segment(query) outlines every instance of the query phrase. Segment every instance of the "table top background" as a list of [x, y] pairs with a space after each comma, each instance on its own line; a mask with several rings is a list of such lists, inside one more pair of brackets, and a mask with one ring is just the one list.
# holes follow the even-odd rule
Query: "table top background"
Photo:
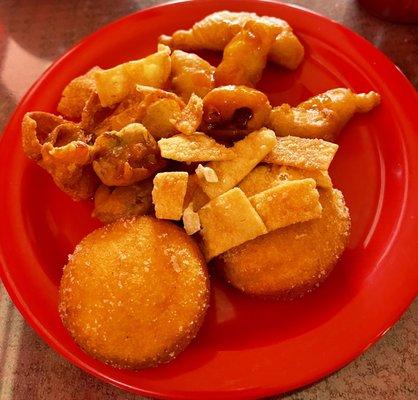
[[[117, 18], [163, 1], [158, 0], [100, 0], [57, 1], [47, 0], [0, 0], [0, 133], [5, 125], [11, 113], [28, 88], [52, 62], [85, 36]], [[128, 400], [140, 398], [99, 381], [73, 366], [58, 355], [43, 342], [25, 322], [10, 300], [3, 286], [0, 287], [0, 400], [21, 400], [34, 399], [51, 400], [90, 399], [115, 399]], [[396, 325], [376, 344], [356, 360], [338, 372], [309, 387], [285, 396], [286, 400], [331, 399], [375, 399], [410, 400], [418, 398], [418, 300], [416, 300]], [[344, 24], [366, 38], [393, 60], [417, 88], [418, 84], [418, 26], [394, 24], [382, 21], [369, 15], [353, 0], [297, 0], [285, 2], [301, 5], [327, 16]]]

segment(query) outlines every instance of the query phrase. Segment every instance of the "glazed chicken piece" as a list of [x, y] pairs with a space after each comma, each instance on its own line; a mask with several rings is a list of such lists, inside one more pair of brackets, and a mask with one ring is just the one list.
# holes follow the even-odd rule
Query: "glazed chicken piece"
[[287, 22], [278, 18], [270, 17], [261, 17], [254, 13], [240, 12], [220, 11], [209, 15], [203, 19], [194, 24], [192, 28], [188, 30], [179, 30], [174, 32], [172, 36], [162, 35], [159, 40], [162, 43], [167, 45], [173, 49], [193, 50], [200, 49], [218, 50], [222, 51], [237, 33], [239, 33], [244, 26], [249, 21], [260, 21], [266, 25], [276, 26], [278, 33], [270, 50], [269, 57], [273, 62], [281, 66], [291, 69], [297, 68], [304, 56], [304, 48], [296, 36]]
[[363, 93], [357, 94], [346, 88], [335, 88], [327, 91], [311, 98], [301, 103], [297, 107], [292, 107], [288, 104], [283, 104], [273, 109], [270, 114], [269, 127], [274, 130], [277, 136], [297, 136], [305, 138], [318, 138], [330, 141], [335, 141], [340, 131], [343, 127], [352, 117], [356, 113], [364, 113], [369, 111], [380, 103], [380, 96], [375, 92]]

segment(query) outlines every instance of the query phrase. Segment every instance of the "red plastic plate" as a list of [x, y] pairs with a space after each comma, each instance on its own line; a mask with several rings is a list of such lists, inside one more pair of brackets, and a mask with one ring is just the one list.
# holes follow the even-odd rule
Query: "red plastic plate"
[[[127, 390], [150, 396], [178, 398], [243, 398], [264, 396], [286, 391], [308, 384], [342, 367], [370, 346], [395, 322], [417, 294], [418, 282], [418, 201], [418, 104], [416, 92], [404, 76], [386, 57], [358, 35], [331, 20], [297, 7], [266, 1], [209, 1], [204, 0], [168, 4], [139, 12], [116, 22], [91, 35], [57, 61], [34, 85], [19, 105], [4, 133], [0, 147], [0, 258], [2, 278], [15, 304], [34, 329], [56, 350], [74, 364], [95, 376]], [[334, 87], [343, 86], [359, 91], [377, 90], [382, 96], [382, 104], [369, 114], [356, 116], [345, 128], [339, 140], [340, 149], [330, 171], [336, 186], [343, 191], [352, 215], [352, 234], [348, 248], [329, 279], [313, 294], [294, 302], [263, 301], [243, 296], [215, 277], [209, 314], [199, 336], [186, 351], [170, 364], [141, 372], [117, 370], [91, 358], [78, 348], [61, 324], [57, 311], [57, 287], [66, 258], [80, 239], [99, 224], [90, 217], [91, 202], [76, 203], [59, 191], [45, 172], [24, 156], [20, 142], [20, 123], [25, 111], [36, 110], [54, 111], [62, 90], [69, 80], [96, 65], [107, 67], [154, 52], [158, 36], [190, 25], [210, 13], [221, 9], [253, 11], [286, 19], [293, 27], [305, 46], [306, 56], [302, 66], [292, 73], [270, 65], [258, 87], [268, 93], [273, 104], [284, 102], [295, 104], [308, 97]]]

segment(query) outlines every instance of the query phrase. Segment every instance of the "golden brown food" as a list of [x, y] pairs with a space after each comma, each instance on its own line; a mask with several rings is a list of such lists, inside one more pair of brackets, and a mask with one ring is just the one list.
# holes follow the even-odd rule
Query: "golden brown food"
[[178, 132], [188, 135], [191, 135], [196, 132], [201, 123], [203, 115], [203, 101], [200, 97], [193, 93], [190, 97], [188, 102], [181, 112], [169, 120]]
[[192, 53], [187, 53], [180, 50], [176, 50], [171, 54], [172, 66], [171, 71], [173, 91], [178, 94], [186, 103], [193, 93], [202, 98], [211, 90], [214, 88], [214, 74], [215, 68], [208, 63], [208, 62], [197, 55]]
[[346, 88], [338, 88], [327, 91], [299, 104], [298, 106], [292, 107], [288, 104], [283, 104], [273, 109], [270, 115], [269, 126], [275, 131], [277, 136], [285, 136], [289, 135], [307, 138], [320, 138], [330, 141], [335, 141], [340, 131], [343, 127], [352, 117], [356, 113], [364, 113], [369, 111], [380, 103], [380, 96], [375, 92], [363, 93], [357, 94]]
[[170, 223], [149, 217], [141, 217], [128, 220], [120, 220], [90, 233], [76, 248], [64, 270], [59, 293], [59, 311], [63, 323], [77, 343], [90, 355], [118, 368], [141, 369], [154, 366], [172, 360], [184, 349], [197, 334], [205, 315], [209, 300], [209, 283], [205, 262], [197, 245], [183, 230]]
[[96, 66], [91, 69], [85, 74], [74, 79], [64, 88], [60, 101], [57, 108], [57, 111], [66, 117], [73, 119], [78, 119], [80, 118], [85, 105], [92, 93], [96, 92], [96, 86], [94, 78], [94, 74], [102, 69]]
[[106, 223], [114, 222], [118, 219], [144, 215], [150, 211], [152, 206], [152, 198], [151, 194], [153, 185], [151, 180], [146, 180], [130, 186], [110, 188], [102, 183], [96, 191], [94, 198], [94, 210], [91, 216], [98, 218], [101, 222]]
[[213, 137], [225, 140], [236, 140], [255, 130], [262, 128], [267, 124], [271, 109], [269, 101], [265, 94], [255, 89], [244, 86], [229, 85], [215, 88], [206, 95], [203, 100], [203, 121], [202, 126], [203, 130]]
[[303, 295], [320, 284], [328, 275], [341, 255], [348, 241], [350, 226], [349, 214], [342, 195], [337, 189], [319, 189], [321, 203], [323, 208], [322, 217], [305, 222], [299, 223], [275, 230], [230, 250], [218, 257], [217, 265], [223, 272], [227, 281], [240, 290], [249, 294], [261, 296], [294, 298]]
[[153, 175], [165, 166], [165, 161], [161, 158], [159, 149], [155, 139], [151, 136], [143, 125], [136, 123], [125, 126], [122, 130], [109, 132], [104, 133], [97, 138], [94, 144], [94, 155], [93, 168], [97, 175], [104, 184], [110, 186], [128, 186], [132, 184], [143, 180]]
[[42, 159], [38, 163], [49, 172], [60, 189], [69, 195], [75, 200], [91, 199], [99, 183], [99, 181], [91, 168], [92, 150], [91, 146], [87, 144], [87, 140], [82, 130], [76, 124], [70, 123], [58, 125], [51, 133], [48, 140], [42, 147], [41, 151]]
[[193, 50], [198, 49], [223, 50], [236, 34], [240, 31], [247, 21], [261, 21], [265, 24], [275, 26], [279, 32], [270, 50], [269, 56], [272, 61], [287, 68], [294, 69], [299, 65], [304, 55], [304, 51], [303, 47], [287, 22], [278, 18], [270, 17], [260, 17], [254, 13], [240, 12], [221, 11], [208, 15], [203, 19], [194, 24], [192, 28], [188, 30], [179, 30], [174, 32], [172, 36], [162, 35], [160, 38], [160, 43], [164, 43], [173, 49]]
[[278, 29], [259, 20], [248, 20], [241, 31], [236, 34], [224, 49], [222, 61], [216, 69], [215, 74], [215, 81], [217, 86], [228, 85], [245, 85], [250, 87], [254, 87], [261, 77], [267, 61], [267, 55], [278, 32]]
[[325, 141], [321, 139], [311, 139], [301, 138], [294, 136], [277, 137], [276, 144], [270, 153], [265, 157], [264, 162], [273, 164], [282, 165], [309, 170], [327, 170], [329, 167], [339, 147], [337, 144]]
[[98, 71], [94, 73], [96, 88], [102, 106], [105, 107], [111, 106], [121, 101], [128, 95], [135, 92], [136, 85], [144, 85], [159, 88], [163, 87], [166, 83], [169, 77], [171, 70], [171, 65], [170, 50], [167, 46], [159, 45], [157, 52], [142, 59], [128, 62], [118, 65], [110, 69]]
[[50, 113], [38, 111], [26, 113], [22, 121], [22, 146], [25, 153], [28, 157], [36, 161], [40, 161], [42, 157], [41, 152], [42, 147], [49, 139], [51, 132], [58, 126], [68, 122], [61, 117]]

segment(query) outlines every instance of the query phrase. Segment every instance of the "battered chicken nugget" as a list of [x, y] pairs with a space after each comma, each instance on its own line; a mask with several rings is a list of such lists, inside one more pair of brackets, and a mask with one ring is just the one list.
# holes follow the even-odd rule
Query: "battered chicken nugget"
[[217, 86], [227, 85], [231, 84], [238, 85], [245, 85], [250, 87], [254, 87], [261, 77], [267, 61], [267, 55], [278, 32], [278, 28], [264, 23], [258, 20], [249, 20], [238, 34], [233, 37], [233, 38], [224, 49], [222, 61], [216, 69], [215, 74], [215, 81]]
[[320, 193], [320, 201], [323, 208], [322, 217], [305, 222], [299, 223], [275, 230], [232, 249], [221, 255], [217, 260], [217, 266], [222, 269], [227, 281], [240, 290], [246, 293], [259, 296], [292, 298], [304, 295], [322, 282], [332, 270], [347, 244], [350, 230], [350, 218], [342, 193], [335, 189], [318, 189]]
[[127, 218], [144, 215], [149, 212], [152, 206], [152, 198], [151, 194], [153, 186], [151, 179], [129, 186], [110, 188], [102, 184], [96, 191], [94, 198], [95, 207], [92, 216], [97, 218], [104, 223], [109, 223], [121, 218]]
[[208, 62], [197, 55], [192, 53], [187, 53], [180, 50], [176, 50], [171, 54], [172, 66], [171, 72], [172, 76], [172, 85], [174, 92], [178, 94], [186, 103], [193, 93], [202, 98], [211, 90], [214, 88], [214, 74], [215, 68], [208, 63]]
[[151, 367], [170, 361], [183, 351], [196, 335], [203, 321], [209, 303], [209, 283], [205, 262], [197, 245], [184, 231], [173, 224], [150, 217], [141, 217], [128, 220], [120, 220], [90, 233], [76, 248], [64, 270], [59, 293], [59, 312], [63, 323], [77, 343], [90, 355], [117, 368], [140, 369]]
[[203, 118], [202, 129], [210, 135], [221, 140], [236, 140], [241, 138], [253, 131], [262, 128], [267, 124], [271, 109], [271, 106], [266, 95], [258, 90], [244, 86], [229, 85], [215, 88], [206, 95], [203, 100]]
[[94, 74], [102, 69], [96, 66], [95, 66], [85, 74], [74, 79], [64, 88], [60, 101], [57, 108], [57, 111], [68, 118], [75, 119], [80, 118], [84, 107], [90, 97], [96, 90], [96, 86], [94, 78]]
[[277, 136], [297, 136], [305, 138], [321, 138], [328, 141], [335, 141], [338, 134], [343, 127], [352, 117], [356, 113], [364, 113], [369, 111], [380, 103], [380, 96], [375, 92], [363, 93], [357, 94], [346, 88], [336, 88], [313, 97], [295, 107], [285, 104], [274, 108], [270, 114], [269, 125], [275, 132]]
[[107, 132], [99, 136], [94, 143], [94, 157], [93, 166], [94, 170], [100, 179], [105, 185], [112, 186], [128, 186], [132, 184], [143, 180], [153, 175], [165, 166], [165, 162], [161, 157], [159, 149], [156, 142], [143, 125], [137, 123], [133, 123], [118, 131]]
[[162, 35], [159, 40], [162, 43], [167, 45], [173, 49], [193, 50], [198, 49], [222, 50], [241, 29], [247, 21], [261, 21], [265, 24], [275, 26], [279, 32], [270, 50], [269, 56], [272, 61], [280, 65], [290, 69], [295, 69], [300, 63], [304, 55], [304, 49], [297, 37], [293, 33], [292, 29], [286, 21], [273, 17], [261, 17], [254, 13], [240, 12], [221, 11], [208, 15], [203, 19], [194, 24], [192, 28], [188, 30], [179, 30], [174, 32], [172, 36]]

